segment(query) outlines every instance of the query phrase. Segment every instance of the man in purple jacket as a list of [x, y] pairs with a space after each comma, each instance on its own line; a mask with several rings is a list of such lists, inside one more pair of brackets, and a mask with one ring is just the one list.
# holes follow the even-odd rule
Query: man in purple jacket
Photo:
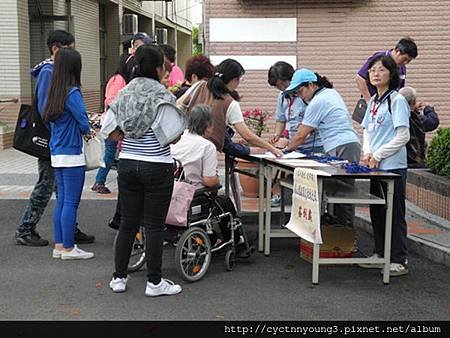
[[413, 39], [407, 37], [400, 39], [394, 49], [390, 49], [386, 51], [375, 52], [373, 55], [369, 57], [359, 70], [355, 78], [357, 86], [361, 94], [367, 102], [376, 92], [376, 88], [368, 83], [367, 78], [368, 67], [372, 60], [380, 55], [390, 55], [398, 66], [400, 78], [400, 83], [398, 89], [399, 89], [405, 86], [406, 74], [406, 65], [418, 56], [417, 46]]

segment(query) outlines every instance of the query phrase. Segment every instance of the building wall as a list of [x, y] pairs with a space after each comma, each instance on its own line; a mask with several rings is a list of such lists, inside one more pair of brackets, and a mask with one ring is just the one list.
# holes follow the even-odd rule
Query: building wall
[[[28, 5], [26, 1], [18, 2], [14, 0], [2, 0], [0, 3], [0, 21], [2, 24], [0, 39], [0, 99], [7, 99], [15, 98], [27, 102], [31, 101], [29, 91], [30, 86], [29, 67], [29, 37], [28, 14]], [[12, 127], [16, 123], [17, 116], [21, 101], [14, 103], [0, 103], [0, 122]], [[12, 141], [12, 128], [5, 129], [0, 132], [0, 149], [11, 145]]]
[[121, 38], [120, 34], [118, 6], [114, 4], [109, 4], [107, 7], [106, 21], [107, 41], [107, 61], [108, 78], [116, 71], [118, 64], [119, 56], [122, 52]]
[[[204, 3], [205, 17], [205, 49], [208, 56], [221, 55], [297, 55], [297, 67], [308, 67], [329, 78], [343, 97], [350, 111], [352, 111], [359, 95], [354, 79], [357, 70], [373, 52], [393, 48], [398, 40], [404, 36], [411, 36], [418, 43], [419, 57], [408, 65], [407, 84], [416, 87], [421, 98], [434, 105], [441, 118], [441, 126], [450, 126], [450, 97], [444, 93], [450, 85], [450, 26], [448, 20], [450, 16], [450, 0], [432, 1], [404, 0], [391, 1], [385, 0], [352, 1], [310, 0], [228, 0], [209, 0]], [[210, 18], [297, 18], [297, 42], [209, 42]], [[247, 71], [244, 80], [238, 89], [243, 98], [241, 104], [244, 109], [257, 106], [266, 109], [274, 110], [277, 90], [267, 85], [267, 69]], [[360, 131], [360, 126], [354, 126]]]
[[100, 106], [100, 74], [99, 61], [100, 57], [99, 52], [99, 26], [98, 22], [99, 16], [98, 1], [92, 0], [78, 0], [72, 2], [72, 14], [74, 17], [74, 35], [76, 43], [76, 48], [82, 56], [82, 76], [81, 81], [82, 85], [83, 97], [88, 111], [98, 111]]
[[[73, 20], [69, 28], [68, 22], [61, 21], [49, 22], [40, 22], [31, 18], [38, 14], [35, 0], [0, 0], [0, 98], [18, 98], [19, 102], [12, 104], [0, 104], [0, 122], [9, 125], [9, 130], [0, 127], [0, 149], [11, 146], [13, 130], [21, 102], [31, 102], [31, 94], [35, 85], [30, 75], [30, 68], [50, 56], [46, 44], [48, 33], [55, 29], [63, 29], [71, 31], [75, 36], [76, 48], [82, 56], [82, 90], [88, 111], [99, 111], [102, 99], [100, 93], [99, 15], [99, 0], [72, 0], [71, 5]], [[108, 76], [115, 71], [122, 48], [121, 43], [122, 39], [120, 25], [123, 12], [133, 12], [141, 15], [139, 28], [151, 33], [153, 13], [155, 12], [156, 24], [173, 31], [171, 36], [175, 36], [176, 25], [165, 18], [166, 12], [166, 4], [162, 1], [115, 0], [107, 1], [100, 1], [107, 5], [107, 56], [106, 63]], [[42, 15], [67, 15], [67, 10], [66, 0], [39, 0]], [[191, 49], [186, 47], [188, 39], [183, 36], [181, 40], [184, 50], [178, 54], [185, 58], [186, 51]], [[185, 10], [178, 15], [188, 19], [190, 14]], [[183, 33], [188, 34], [189, 30], [182, 27], [177, 28]], [[179, 0], [187, 7], [191, 0]]]

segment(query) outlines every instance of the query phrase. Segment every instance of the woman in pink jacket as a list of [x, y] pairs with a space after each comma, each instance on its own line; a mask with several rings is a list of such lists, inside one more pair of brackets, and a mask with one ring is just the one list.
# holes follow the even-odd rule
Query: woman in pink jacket
[[[118, 68], [116, 72], [109, 80], [106, 86], [104, 104], [106, 112], [110, 105], [116, 98], [120, 90], [126, 86], [129, 81], [130, 76], [129, 72], [129, 68], [127, 64], [130, 55], [125, 53], [121, 55]], [[105, 143], [105, 154], [104, 156], [105, 168], [100, 168], [97, 173], [95, 183], [92, 187], [91, 190], [101, 194], [108, 194], [112, 192], [105, 186], [106, 179], [115, 157], [117, 145], [117, 142], [106, 138]]]

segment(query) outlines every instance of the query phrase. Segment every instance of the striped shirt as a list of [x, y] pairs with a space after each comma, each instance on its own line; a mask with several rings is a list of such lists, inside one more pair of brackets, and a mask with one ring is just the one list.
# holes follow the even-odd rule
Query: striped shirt
[[123, 139], [121, 153], [120, 151], [119, 159], [126, 159], [150, 162], [173, 163], [173, 159], [171, 155], [170, 146], [161, 147], [161, 146], [151, 128], [140, 138], [136, 139], [126, 137]]

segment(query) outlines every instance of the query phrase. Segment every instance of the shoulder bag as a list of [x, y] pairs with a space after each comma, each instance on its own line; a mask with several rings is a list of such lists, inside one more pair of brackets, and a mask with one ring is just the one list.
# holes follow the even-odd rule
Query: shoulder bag
[[178, 176], [181, 178], [174, 182], [174, 185], [170, 204], [168, 212], [166, 217], [165, 224], [167, 224], [182, 227], [187, 227], [188, 215], [189, 210], [196, 190], [195, 186], [181, 180], [183, 176], [183, 172]]
[[352, 115], [352, 119], [360, 124], [363, 120], [366, 112], [367, 106], [367, 104], [362, 94], [356, 105]]
[[22, 104], [21, 105], [15, 129], [13, 144], [13, 148], [32, 156], [36, 157], [40, 159], [49, 160], [50, 156], [49, 144], [50, 138], [50, 131], [44, 123], [37, 109], [37, 101], [36, 96], [34, 96], [32, 105]]

